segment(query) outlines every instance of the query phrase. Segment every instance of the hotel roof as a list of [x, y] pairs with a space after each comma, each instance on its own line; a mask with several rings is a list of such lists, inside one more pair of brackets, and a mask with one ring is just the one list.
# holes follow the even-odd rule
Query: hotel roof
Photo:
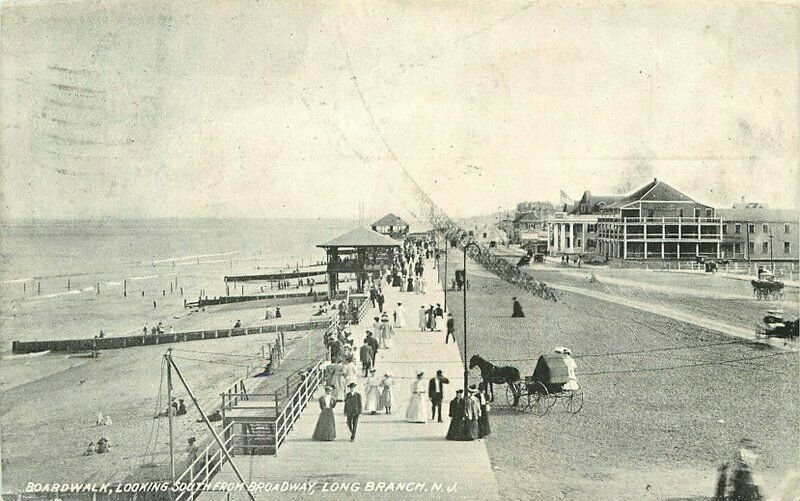
[[400, 242], [366, 227], [360, 226], [325, 243], [317, 245], [317, 247], [325, 248], [334, 247], [396, 247], [400, 246]]
[[606, 207], [616, 209], [625, 207], [636, 202], [648, 201], [695, 202], [694, 200], [672, 187], [662, 181], [655, 179], [636, 191], [612, 204]]
[[760, 222], [777, 222], [798, 223], [798, 211], [795, 209], [779, 209], [757, 208], [721, 208], [716, 210], [717, 217], [725, 221]]

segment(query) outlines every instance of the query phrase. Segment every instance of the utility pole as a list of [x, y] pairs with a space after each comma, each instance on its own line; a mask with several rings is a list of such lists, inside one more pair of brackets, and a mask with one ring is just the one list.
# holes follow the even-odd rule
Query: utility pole
[[171, 356], [172, 348], [169, 348], [164, 356], [167, 364], [167, 394], [168, 398], [167, 409], [169, 428], [169, 442], [170, 464], [171, 481], [174, 485], [176, 479], [174, 448], [174, 437], [173, 414], [173, 409], [172, 405], [173, 399], [172, 371]]
[[770, 253], [770, 256], [771, 270], [774, 275], [775, 270], [774, 266], [773, 249], [773, 237], [774, 239], [772, 232], [771, 227], [768, 227], [769, 229]]

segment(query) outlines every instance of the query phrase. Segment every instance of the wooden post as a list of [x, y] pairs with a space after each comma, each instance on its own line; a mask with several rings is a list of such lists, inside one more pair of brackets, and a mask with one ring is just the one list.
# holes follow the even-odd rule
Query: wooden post
[[37, 295], [40, 295], [41, 293], [41, 284], [40, 280], [37, 284]]
[[71, 281], [68, 277], [67, 290], [70, 291], [71, 289]]
[[126, 297], [127, 297], [127, 280], [124, 280], [123, 283], [123, 296]]

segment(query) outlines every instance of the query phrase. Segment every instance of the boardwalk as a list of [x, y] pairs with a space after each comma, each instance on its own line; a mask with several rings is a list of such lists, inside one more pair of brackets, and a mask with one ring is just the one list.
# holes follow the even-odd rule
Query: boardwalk
[[[442, 423], [413, 424], [404, 421], [405, 411], [416, 370], [423, 370], [427, 381], [439, 368], [452, 382], [446, 387], [444, 409], [462, 383], [463, 364], [456, 343], [444, 344], [445, 332], [420, 332], [417, 328], [419, 307], [424, 304], [443, 303], [443, 294], [429, 260], [425, 274], [429, 285], [427, 294], [403, 293], [384, 286], [389, 312], [400, 300], [406, 310], [407, 328], [397, 330], [393, 349], [379, 351], [377, 363], [378, 375], [390, 371], [395, 379], [396, 404], [392, 414], [361, 415], [356, 442], [350, 442], [342, 402], [335, 408], [337, 440], [332, 442], [315, 442], [310, 439], [320, 411], [315, 401], [311, 402], [277, 456], [238, 456], [235, 460], [247, 483], [317, 482], [315, 495], [364, 499], [424, 499], [445, 496], [454, 499], [497, 499], [497, 486], [484, 441], [454, 442], [445, 440], [449, 419]], [[361, 326], [354, 326], [354, 338], [360, 343], [378, 310], [371, 310]], [[237, 482], [236, 477], [229, 465], [215, 477], [214, 482]], [[306, 493], [277, 493], [287, 499], [304, 498]], [[255, 492], [257, 499], [272, 498], [276, 493]], [[334, 488], [345, 487], [349, 484], [359, 490], [329, 492]], [[366, 491], [382, 482], [386, 492]], [[247, 499], [246, 493], [231, 493], [231, 499]], [[415, 485], [400, 487], [397, 483], [411, 483]], [[358, 391], [363, 394], [363, 377]], [[209, 499], [216, 495], [206, 494]], [[439, 484], [442, 491], [436, 492]]]

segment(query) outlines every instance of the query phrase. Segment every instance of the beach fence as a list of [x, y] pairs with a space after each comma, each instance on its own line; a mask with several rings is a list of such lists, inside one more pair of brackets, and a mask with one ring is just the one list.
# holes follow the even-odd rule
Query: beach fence
[[84, 352], [113, 349], [119, 349], [202, 340], [217, 339], [258, 334], [322, 329], [329, 327], [330, 323], [329, 319], [322, 319], [302, 322], [233, 329], [222, 329], [190, 332], [140, 335], [86, 339], [35, 341], [12, 341], [12, 353], [17, 354], [34, 353], [46, 351], [57, 352]]

